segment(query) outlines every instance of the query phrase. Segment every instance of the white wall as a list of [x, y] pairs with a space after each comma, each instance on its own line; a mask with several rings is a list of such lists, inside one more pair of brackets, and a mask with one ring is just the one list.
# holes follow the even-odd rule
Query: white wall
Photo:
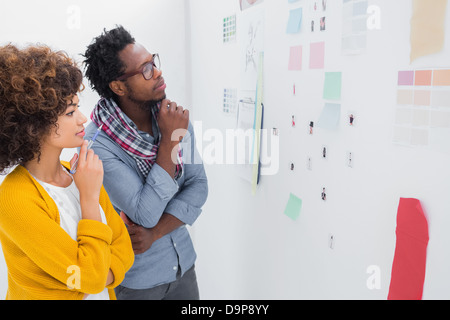
[[[26, 0], [8, 1], [0, 0], [0, 10], [3, 16], [0, 20], [0, 45], [4, 45], [10, 42], [19, 46], [24, 46], [30, 43], [44, 43], [57, 50], [64, 50], [81, 64], [83, 57], [79, 54], [83, 54], [93, 38], [101, 34], [104, 28], [108, 30], [120, 24], [130, 31], [137, 41], [144, 45], [151, 53], [160, 53], [163, 75], [168, 86], [166, 92], [171, 99], [186, 107], [190, 108], [190, 94], [186, 82], [185, 66], [189, 59], [186, 54], [185, 1], [181, 0], [130, 0], [126, 2], [114, 0], [79, 1], [57, 0], [50, 0], [30, 1]], [[84, 80], [86, 88], [80, 95], [80, 103], [81, 109], [85, 115], [89, 116], [98, 98], [97, 94], [90, 89], [88, 81]], [[6, 266], [2, 254], [0, 260], [0, 299], [5, 297], [7, 286]], [[62, 160], [70, 160], [76, 150], [65, 150], [62, 155]], [[0, 175], [0, 184], [4, 177]]]
[[[21, 46], [38, 43], [49, 45], [52, 49], [65, 51], [78, 62], [82, 68], [83, 54], [93, 38], [101, 34], [104, 28], [108, 30], [120, 24], [130, 31], [137, 41], [143, 44], [151, 53], [160, 53], [163, 75], [168, 84], [167, 95], [182, 105], [189, 105], [189, 93], [185, 88], [186, 81], [185, 65], [188, 60], [185, 53], [186, 43], [185, 20], [185, 2], [181, 0], [173, 0], [169, 2], [160, 0], [129, 0], [126, 5], [119, 1], [86, 1], [50, 0], [34, 1], [20, 0], [12, 2], [1, 0], [1, 11], [4, 16], [0, 22], [2, 32], [0, 36], [0, 44], [12, 43]], [[83, 84], [87, 87], [80, 95], [80, 103], [83, 113], [89, 115], [98, 97], [90, 88], [86, 78]]]
[[[265, 0], [263, 4], [247, 10], [265, 10], [264, 83], [265, 128], [280, 128], [280, 169], [277, 175], [262, 177], [256, 193], [252, 197], [250, 184], [238, 177], [236, 167], [231, 165], [206, 165], [210, 186], [209, 199], [195, 228], [195, 237], [198, 256], [197, 269], [203, 298], [222, 299], [387, 299], [395, 242], [396, 215], [400, 197], [415, 197], [421, 200], [429, 222], [430, 237], [424, 293], [424, 299], [448, 299], [450, 256], [446, 234], [450, 224], [448, 192], [450, 188], [450, 175], [448, 146], [443, 146], [443, 151], [400, 147], [392, 144], [392, 131], [395, 109], [398, 71], [450, 66], [450, 15], [447, 11], [445, 51], [409, 64], [411, 4], [409, 0], [373, 0], [368, 2], [381, 8], [381, 29], [367, 32], [367, 53], [354, 56], [341, 55], [342, 1], [328, 1], [327, 30], [322, 36], [313, 36], [304, 31], [297, 35], [285, 35], [289, 9], [307, 5], [305, 0], [292, 4], [287, 1]], [[221, 113], [223, 88], [236, 88], [239, 81], [239, 36], [236, 45], [221, 43], [222, 19], [236, 13], [238, 28], [244, 14], [240, 12], [238, 1], [219, 1], [195, 0], [190, 2], [191, 32], [193, 103], [197, 117], [203, 121], [203, 130], [217, 128], [225, 135], [226, 129], [235, 127], [235, 120]], [[313, 136], [307, 134], [309, 120], [318, 118], [323, 105], [322, 92], [324, 71], [343, 71], [341, 125], [337, 131], [316, 130]], [[308, 70], [308, 45], [313, 40], [326, 40], [325, 70]], [[287, 68], [290, 45], [303, 44], [303, 71], [290, 73]], [[303, 207], [298, 221], [292, 221], [283, 214], [290, 192], [303, 199]], [[381, 273], [381, 289], [368, 290], [366, 282], [370, 275], [366, 271], [370, 265], [378, 266]], [[358, 124], [352, 129], [344, 124], [349, 109], [357, 112]], [[353, 150], [355, 162], [353, 170], [345, 166], [346, 150]], [[329, 160], [319, 159], [322, 143], [329, 146]], [[306, 155], [313, 155], [313, 171], [306, 170]], [[328, 197], [325, 204], [319, 197], [323, 186], [327, 186]], [[335, 249], [328, 249], [328, 236], [331, 232], [335, 237]], [[297, 129], [290, 128], [290, 117], [294, 113], [297, 117]], [[298, 167], [294, 173], [288, 170], [290, 160]], [[295, 97], [291, 93], [294, 80], [298, 91]], [[308, 26], [304, 20], [302, 28], [307, 31]]]

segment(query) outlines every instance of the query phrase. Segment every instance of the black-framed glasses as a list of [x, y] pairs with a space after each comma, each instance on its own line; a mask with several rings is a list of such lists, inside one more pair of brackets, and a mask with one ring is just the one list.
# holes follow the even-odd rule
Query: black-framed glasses
[[128, 78], [140, 73], [143, 75], [144, 79], [148, 80], [152, 79], [154, 71], [154, 67], [160, 70], [160, 61], [159, 54], [155, 53], [157, 54], [153, 54], [153, 59], [152, 61], [145, 64], [138, 70], [126, 73], [118, 78], [117, 77], [117, 81], [122, 81], [128, 79]]

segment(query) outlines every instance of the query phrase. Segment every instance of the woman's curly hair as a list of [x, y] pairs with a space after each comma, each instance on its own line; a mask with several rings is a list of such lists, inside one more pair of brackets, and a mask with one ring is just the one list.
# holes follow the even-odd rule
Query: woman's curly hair
[[40, 158], [41, 143], [43, 139], [57, 124], [58, 117], [66, 111], [68, 101], [82, 89], [82, 83], [83, 75], [77, 64], [62, 51], [55, 52], [45, 45], [30, 46], [22, 50], [11, 44], [0, 47], [0, 173], [5, 173], [5, 170], [15, 165], [25, 163], [35, 158]]
[[121, 26], [116, 26], [116, 28], [108, 31], [104, 30], [103, 34], [95, 38], [91, 44], [88, 47], [84, 55], [85, 70], [85, 74], [91, 86], [100, 96], [108, 99], [117, 97], [109, 87], [110, 82], [114, 81], [122, 75], [126, 69], [126, 65], [120, 59], [119, 54], [127, 45], [135, 43], [135, 39], [131, 36], [129, 32]]

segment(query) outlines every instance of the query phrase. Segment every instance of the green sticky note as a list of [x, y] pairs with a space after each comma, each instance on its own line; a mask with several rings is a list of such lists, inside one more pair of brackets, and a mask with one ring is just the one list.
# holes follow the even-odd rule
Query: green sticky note
[[329, 100], [340, 100], [341, 96], [342, 77], [342, 73], [340, 72], [326, 72], [325, 75], [323, 98]]
[[285, 209], [284, 214], [291, 218], [294, 221], [299, 217], [302, 205], [302, 200], [291, 193], [287, 204]]

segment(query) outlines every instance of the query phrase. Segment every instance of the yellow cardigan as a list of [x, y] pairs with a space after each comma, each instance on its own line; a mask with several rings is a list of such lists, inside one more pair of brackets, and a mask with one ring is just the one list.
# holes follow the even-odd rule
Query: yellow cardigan
[[[104, 188], [101, 189], [100, 202], [107, 220], [107, 225], [98, 221], [81, 219], [78, 226], [76, 242], [60, 227], [60, 217], [56, 204], [44, 189], [29, 173], [24, 167], [19, 165], [8, 175], [0, 186], [0, 239], [8, 271], [8, 289], [6, 299], [17, 300], [33, 299], [38, 300], [70, 300], [83, 299], [84, 293], [95, 294], [104, 290], [109, 269], [114, 273], [114, 282], [107, 286], [111, 300], [117, 299], [113, 289], [123, 281], [125, 274], [134, 262], [134, 255], [128, 232], [123, 222], [114, 209]], [[64, 167], [68, 168], [68, 163], [63, 162]]]

